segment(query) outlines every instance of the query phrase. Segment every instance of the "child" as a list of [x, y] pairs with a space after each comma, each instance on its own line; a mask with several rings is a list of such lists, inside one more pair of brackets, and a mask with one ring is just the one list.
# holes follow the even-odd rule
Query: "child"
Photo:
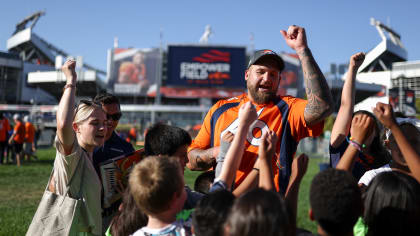
[[[405, 159], [402, 153], [402, 150], [406, 151], [408, 147], [400, 149], [396, 139], [390, 129], [385, 134], [384, 141], [391, 153], [392, 159], [390, 163], [383, 166], [379, 168], [368, 171], [363, 175], [359, 181], [359, 185], [368, 186], [369, 184], [375, 176], [382, 172], [389, 171], [400, 171], [410, 175], [411, 173], [414, 177], [418, 172], [412, 172]], [[398, 128], [405, 139], [410, 144], [412, 150], [418, 155], [420, 154], [420, 132], [418, 128], [411, 122], [415, 122], [415, 120], [407, 118], [408, 119], [397, 119], [396, 124], [398, 124], [394, 129], [394, 130]], [[416, 177], [420, 180], [419, 176]]]
[[[391, 151], [392, 161], [388, 164], [376, 169], [366, 172], [359, 181], [360, 187], [366, 187], [375, 176], [380, 172], [397, 170], [413, 176], [420, 182], [420, 133], [418, 129], [406, 119], [401, 121], [401, 125], [398, 125], [393, 115], [391, 106], [383, 103], [378, 103], [374, 109], [375, 114], [384, 126], [388, 128], [387, 142]], [[337, 166], [337, 168], [350, 171], [357, 155], [361, 150], [353, 146], [349, 146]], [[355, 127], [354, 134], [357, 140], [364, 141], [369, 133], [369, 119], [365, 119], [362, 117], [359, 119], [355, 118], [353, 122]]]
[[257, 113], [255, 108], [249, 100], [239, 108], [238, 116], [239, 124], [238, 129], [227, 152], [223, 162], [219, 176], [216, 176], [215, 182], [210, 191], [214, 191], [217, 189], [223, 188], [230, 191], [235, 178], [236, 172], [239, 168], [245, 148], [245, 142], [249, 127], [255, 121], [257, 117]]
[[[353, 175], [357, 180], [367, 171], [381, 166], [387, 163], [391, 159], [381, 143], [380, 138], [380, 127], [374, 115], [367, 111], [359, 111], [353, 114], [355, 98], [355, 81], [357, 70], [363, 62], [365, 57], [365, 53], [358, 53], [351, 56], [346, 80], [343, 86], [340, 107], [332, 129], [330, 143], [330, 166], [336, 168], [338, 163], [343, 156], [348, 147], [352, 146], [354, 142], [363, 146], [363, 152], [357, 153], [357, 156], [353, 163], [354, 167], [352, 170]], [[371, 120], [372, 130], [368, 134], [365, 140], [356, 140], [353, 133], [358, 130], [353, 125], [352, 121], [356, 118], [360, 118], [362, 116], [368, 116]]]
[[193, 226], [192, 230], [196, 236], [223, 236], [223, 225], [226, 221], [227, 215], [232, 206], [234, 202], [235, 197], [230, 191], [224, 190], [219, 190], [210, 193], [204, 196], [198, 203], [193, 213], [192, 222]]
[[[158, 156], [165, 155], [172, 156], [177, 158], [182, 169], [182, 174], [184, 171], [184, 169], [188, 161], [187, 155], [187, 151], [188, 147], [191, 143], [191, 138], [188, 132], [178, 127], [168, 125], [164, 124], [158, 123], [149, 128], [145, 138], [145, 143], [144, 148], [145, 152], [145, 156]], [[187, 186], [184, 187], [187, 192], [187, 199], [184, 206], [184, 209], [190, 209], [194, 208], [198, 201], [204, 195], [201, 193], [193, 191]]]
[[194, 191], [205, 194], [208, 194], [213, 182], [214, 182], [215, 177], [215, 173], [212, 169], [211, 171], [206, 171], [200, 174], [196, 179], [194, 183]]
[[257, 188], [246, 193], [236, 200], [229, 214], [225, 227], [225, 236], [251, 236], [256, 235], [275, 236], [292, 235], [293, 229], [292, 222], [289, 215], [286, 204], [279, 194], [275, 192]]
[[110, 225], [111, 225], [106, 234], [106, 236], [123, 236], [133, 234], [137, 230], [142, 227], [147, 225], [147, 216], [138, 208], [132, 195], [131, 196], [129, 185], [124, 191], [122, 203], [119, 208], [119, 212], [114, 217]]
[[323, 236], [330, 235], [352, 235], [353, 227], [362, 212], [362, 204], [361, 193], [356, 181], [349, 172], [335, 169], [328, 169], [317, 174], [312, 181], [310, 188], [310, 204], [309, 217], [318, 223], [318, 233]]
[[148, 217], [148, 222], [146, 226], [141, 228], [134, 233], [133, 236], [150, 235], [190, 235], [190, 229], [185, 221], [180, 220], [176, 220], [176, 214], [182, 210], [187, 196], [184, 186], [184, 180], [181, 167], [177, 159], [173, 157], [163, 156], [158, 157], [151, 156], [146, 158], [137, 164], [130, 175], [129, 182], [133, 197], [137, 205]]
[[359, 235], [419, 235], [420, 231], [418, 226], [420, 222], [420, 184], [412, 177], [403, 173], [396, 171], [386, 172], [381, 173], [375, 177], [367, 188], [364, 198], [364, 209], [363, 220], [359, 220], [355, 231], [360, 233]]

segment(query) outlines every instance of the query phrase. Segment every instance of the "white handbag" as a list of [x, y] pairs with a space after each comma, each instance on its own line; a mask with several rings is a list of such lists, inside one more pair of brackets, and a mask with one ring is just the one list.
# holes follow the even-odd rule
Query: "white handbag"
[[[70, 236], [77, 235], [79, 231], [80, 210], [83, 203], [82, 196], [82, 185], [85, 169], [83, 168], [82, 176], [81, 176], [79, 192], [76, 199], [69, 196], [70, 185], [73, 180], [74, 174], [65, 188], [67, 188], [64, 195], [59, 195], [50, 191], [48, 189], [54, 170], [52, 171], [45, 191], [26, 234], [28, 236], [48, 235], [61, 236]], [[81, 157], [77, 165], [76, 170], [80, 169], [81, 164], [85, 159]]]

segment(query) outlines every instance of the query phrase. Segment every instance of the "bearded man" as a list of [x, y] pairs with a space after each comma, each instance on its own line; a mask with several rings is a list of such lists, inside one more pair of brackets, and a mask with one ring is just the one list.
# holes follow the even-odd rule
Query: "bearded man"
[[294, 25], [289, 27], [288, 31], [280, 31], [287, 44], [296, 52], [301, 62], [304, 77], [307, 100], [288, 96], [277, 96], [277, 91], [281, 78], [281, 72], [284, 68], [284, 62], [273, 50], [258, 50], [250, 59], [245, 75], [247, 87], [247, 93], [240, 96], [219, 101], [210, 109], [198, 134], [189, 148], [188, 153], [189, 162], [186, 166], [192, 170], [206, 170], [214, 166], [219, 153], [222, 136], [227, 132], [235, 133], [238, 126], [238, 112], [241, 105], [249, 100], [257, 108], [258, 118], [251, 126], [248, 133], [243, 159], [236, 174], [235, 186], [239, 185], [251, 171], [259, 171], [254, 165], [258, 155], [258, 148], [262, 134], [268, 130], [274, 131], [278, 138], [275, 157], [273, 159], [274, 180], [277, 190], [284, 194], [288, 185], [291, 172], [291, 166], [296, 149], [300, 140], [306, 137], [318, 137], [322, 132], [325, 118], [331, 114], [333, 106], [332, 97], [328, 85], [311, 52], [308, 47], [304, 28]]

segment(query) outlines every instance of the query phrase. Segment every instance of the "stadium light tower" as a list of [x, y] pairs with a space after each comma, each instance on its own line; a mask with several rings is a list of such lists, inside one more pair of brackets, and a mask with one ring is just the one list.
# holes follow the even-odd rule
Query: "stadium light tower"
[[213, 32], [210, 25], [206, 25], [205, 30], [199, 41], [200, 45], [201, 44], [207, 45], [208, 43], [208, 41], [211, 35], [213, 35]]

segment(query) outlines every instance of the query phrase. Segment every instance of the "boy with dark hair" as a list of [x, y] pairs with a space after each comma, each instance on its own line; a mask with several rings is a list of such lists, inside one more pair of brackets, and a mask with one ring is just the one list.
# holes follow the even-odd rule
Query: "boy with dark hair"
[[[149, 128], [147, 133], [145, 137], [144, 152], [145, 156], [153, 156], [166, 155], [170, 156], [177, 157], [183, 171], [188, 161], [187, 154], [187, 150], [189, 145], [191, 144], [192, 140], [188, 132], [178, 127], [168, 125], [164, 124], [158, 123]], [[187, 192], [187, 200], [185, 203], [184, 209], [190, 209], [194, 208], [199, 199], [204, 195], [193, 191], [187, 186], [184, 187]]]
[[158, 123], [149, 128], [145, 138], [145, 156], [154, 155], [173, 155], [177, 152], [184, 146], [189, 146], [192, 141], [191, 137], [188, 132], [178, 127], [166, 125], [167, 124]]
[[174, 157], [162, 156], [158, 157], [152, 156], [146, 158], [136, 165], [129, 177], [129, 182], [131, 193], [137, 205], [148, 217], [148, 222], [146, 226], [141, 228], [134, 233], [133, 236], [150, 235], [190, 235], [190, 229], [186, 226], [184, 221], [180, 220], [176, 220], [176, 214], [181, 211], [187, 196], [184, 187], [184, 180], [181, 168], [178, 161]]
[[362, 206], [361, 193], [356, 181], [350, 173], [346, 171], [335, 169], [328, 169], [317, 174], [312, 181], [310, 189], [310, 203], [311, 207], [309, 211], [309, 216], [311, 220], [315, 220], [318, 224], [318, 233], [321, 235], [353, 235], [353, 227], [362, 212]]
[[194, 183], [194, 191], [196, 191], [204, 194], [208, 194], [212, 184], [214, 182], [215, 176], [215, 171], [211, 170], [212, 171], [206, 171], [200, 174], [196, 179]]
[[230, 191], [224, 190], [217, 190], [219, 191], [212, 192], [202, 198], [198, 203], [193, 213], [192, 218], [192, 230], [195, 236], [219, 236], [223, 235], [223, 225], [227, 218], [228, 213], [232, 206], [234, 202], [235, 197]]

